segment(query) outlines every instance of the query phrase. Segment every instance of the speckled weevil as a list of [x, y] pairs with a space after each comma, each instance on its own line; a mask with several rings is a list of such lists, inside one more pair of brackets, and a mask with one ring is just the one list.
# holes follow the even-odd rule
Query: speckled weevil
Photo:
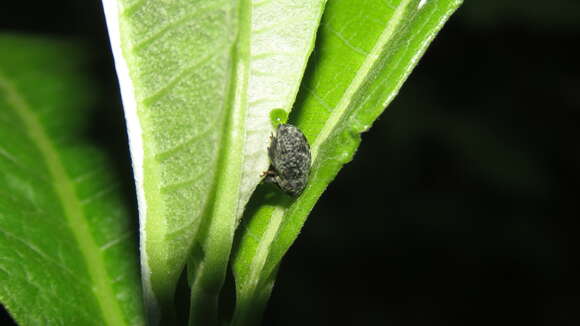
[[303, 133], [295, 126], [288, 124], [279, 124], [277, 128], [275, 136], [271, 136], [271, 143], [268, 149], [268, 152], [271, 164], [269, 170], [264, 173], [266, 182], [271, 182], [276, 184], [281, 190], [290, 195], [296, 197], [300, 195], [307, 184], [310, 172], [311, 156], [309, 144]]

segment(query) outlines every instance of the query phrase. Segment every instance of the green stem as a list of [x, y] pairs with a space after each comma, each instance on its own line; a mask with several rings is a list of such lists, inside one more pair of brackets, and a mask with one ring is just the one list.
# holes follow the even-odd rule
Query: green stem
[[237, 298], [235, 313], [230, 326], [249, 326], [260, 325], [263, 314], [271, 294], [274, 284], [274, 280], [273, 277], [270, 281], [257, 287], [250, 295], [243, 294]]

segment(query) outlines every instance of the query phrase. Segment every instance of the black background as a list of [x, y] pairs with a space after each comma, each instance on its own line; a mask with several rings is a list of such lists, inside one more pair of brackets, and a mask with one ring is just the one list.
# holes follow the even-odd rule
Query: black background
[[[264, 325], [372, 325], [485, 325], [509, 323], [531, 325], [579, 325], [580, 309], [578, 250], [580, 165], [577, 131], [580, 120], [580, 1], [568, 0], [467, 0], [440, 33], [391, 106], [364, 137], [355, 159], [344, 168], [314, 209], [301, 234], [283, 262], [265, 318]], [[3, 2], [0, 12], [0, 31], [54, 36], [79, 42], [92, 51], [92, 73], [99, 86], [96, 90], [99, 112], [94, 119], [95, 129], [89, 131], [118, 158], [119, 169], [131, 184], [123, 118], [100, 1], [67, 1]], [[10, 322], [9, 316], [3, 312], [1, 322]]]

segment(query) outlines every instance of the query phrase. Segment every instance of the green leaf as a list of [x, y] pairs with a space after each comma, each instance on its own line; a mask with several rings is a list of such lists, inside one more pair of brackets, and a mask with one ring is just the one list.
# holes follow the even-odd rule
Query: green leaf
[[310, 61], [297, 102], [293, 122], [302, 129], [311, 145], [313, 163], [309, 185], [298, 199], [292, 200], [284, 195], [271, 191], [266, 187], [259, 189], [252, 201], [254, 206], [245, 217], [247, 225], [243, 228], [233, 265], [237, 294], [234, 324], [244, 325], [251, 324], [258, 318], [269, 296], [277, 269], [283, 256], [296, 238], [308, 214], [322, 193], [344, 164], [350, 161], [360, 142], [360, 134], [368, 129], [374, 121], [392, 100], [432, 40], [452, 13], [461, 4], [460, 0], [398, 0], [337, 1], [327, 3], [314, 53]]
[[159, 318], [159, 307], [171, 314], [175, 286], [199, 231], [204, 213], [212, 209], [212, 202], [221, 148], [227, 140], [224, 133], [230, 102], [230, 85], [232, 77], [232, 49], [235, 40], [237, 15], [232, 0], [191, 1], [103, 0], [122, 96], [129, 134], [130, 146], [137, 187], [140, 216], [141, 261], [145, 299], [150, 317], [153, 321]]
[[251, 11], [250, 70], [248, 92], [248, 112], [246, 120], [246, 138], [242, 185], [240, 191], [240, 202], [238, 206], [238, 215], [241, 216], [244, 208], [251, 195], [262, 178], [261, 174], [269, 168], [269, 161], [267, 150], [274, 127], [271, 114], [275, 114], [279, 117], [288, 116], [291, 111], [296, 98], [308, 59], [314, 46], [315, 35], [318, 28], [326, 0], [277, 0], [275, 1], [253, 1]]
[[290, 112], [309, 56], [313, 48], [315, 35], [324, 6], [325, 0], [281, 0], [277, 1], [239, 1], [238, 37], [234, 58], [236, 77], [232, 87], [234, 94], [229, 115], [230, 122], [225, 131], [228, 138], [222, 149], [222, 163], [219, 168], [218, 182], [215, 193], [213, 210], [208, 213], [208, 229], [201, 237], [201, 250], [194, 254], [191, 266], [192, 289], [191, 294], [190, 325], [207, 324], [216, 324], [218, 319], [218, 298], [227, 270], [236, 226], [247, 201], [270, 164], [266, 150], [274, 127], [270, 117], [271, 112]]
[[160, 304], [165, 313], [170, 313], [175, 286], [189, 253], [194, 252], [190, 267], [192, 292], [191, 303], [191, 320], [216, 320], [217, 299], [227, 268], [235, 229], [246, 203], [268, 166], [267, 145], [273, 126], [270, 120], [270, 111], [277, 109], [289, 113], [296, 96], [320, 19], [325, 0], [272, 1], [228, 0], [179, 0], [175, 1], [119, 0], [103, 0], [124, 103], [139, 200], [141, 229], [141, 256], [146, 303], [154, 321], [158, 318], [156, 311]]
[[144, 323], [136, 253], [135, 234], [132, 230], [127, 207], [122, 202], [123, 197], [112, 166], [103, 153], [82, 137], [83, 128], [89, 118], [90, 90], [80, 68], [84, 55], [74, 47], [53, 41], [3, 35], [0, 39], [0, 148], [0, 300], [20, 325], [138, 325]]

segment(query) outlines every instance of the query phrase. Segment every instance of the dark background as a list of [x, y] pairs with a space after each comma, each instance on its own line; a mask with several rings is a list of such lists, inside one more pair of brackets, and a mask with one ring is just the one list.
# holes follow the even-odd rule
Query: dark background
[[[577, 128], [580, 121], [580, 0], [467, 0], [440, 33], [391, 106], [365, 135], [354, 161], [346, 165], [314, 209], [301, 234], [283, 262], [265, 318], [264, 325], [490, 325], [506, 323], [529, 325], [578, 325], [580, 321], [580, 292], [576, 280], [580, 275], [577, 256], [579, 220], [578, 190], [580, 182]], [[0, 31], [50, 35], [82, 42], [93, 53], [91, 69], [99, 86], [95, 89], [101, 114], [95, 116], [96, 129], [91, 131], [119, 160], [119, 167], [131, 185], [123, 118], [102, 12], [99, 1], [40, 1], [3, 4], [0, 13]], [[9, 323], [10, 317], [2, 311], [0, 322]]]

